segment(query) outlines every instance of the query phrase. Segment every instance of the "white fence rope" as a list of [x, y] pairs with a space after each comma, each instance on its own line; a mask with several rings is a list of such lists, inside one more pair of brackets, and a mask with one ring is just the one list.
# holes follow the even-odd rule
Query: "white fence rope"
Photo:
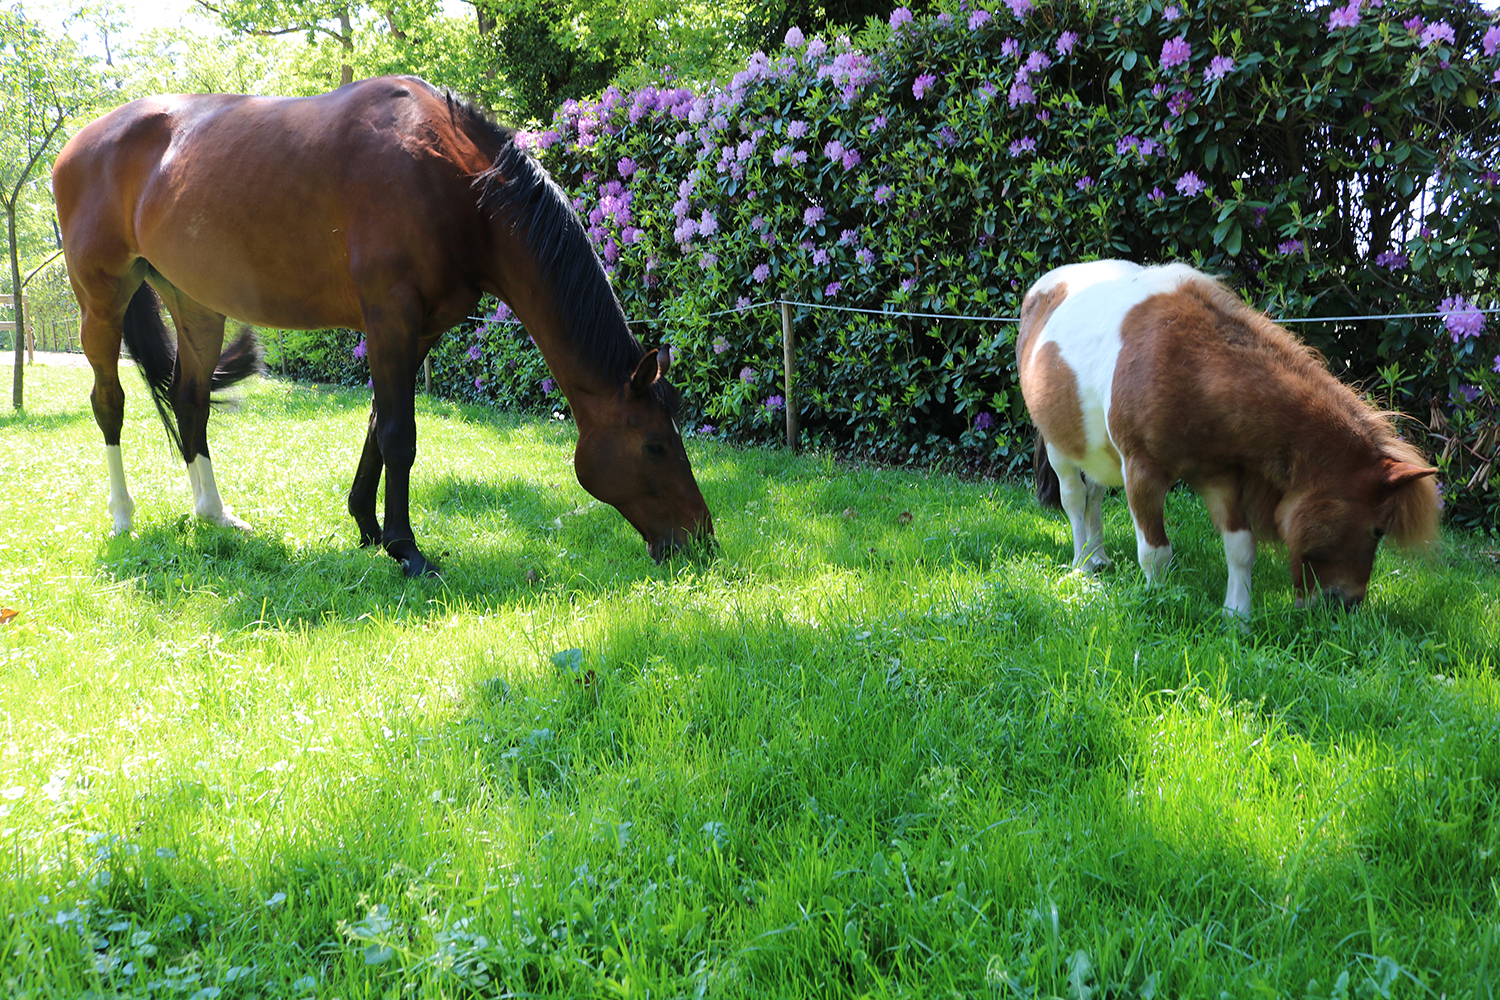
[[[704, 314], [703, 319], [748, 312], [769, 306], [788, 306], [829, 311], [837, 311], [897, 318], [930, 319], [1009, 323], [1019, 322], [1019, 317], [951, 314], [884, 310], [786, 300], [768, 300]], [[1274, 320], [1283, 325], [1313, 323], [1372, 321], [1441, 318], [1449, 314], [1441, 312], [1422, 312], [1397, 314], [1299, 317]], [[667, 317], [626, 320], [629, 326], [652, 326], [671, 322]], [[1500, 306], [1468, 311], [1486, 315], [1500, 313]], [[470, 321], [485, 323], [493, 322], [493, 316], [469, 316]]]

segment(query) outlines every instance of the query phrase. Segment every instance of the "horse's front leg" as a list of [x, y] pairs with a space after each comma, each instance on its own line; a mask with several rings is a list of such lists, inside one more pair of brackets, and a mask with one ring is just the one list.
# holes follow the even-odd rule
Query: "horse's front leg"
[[[416, 337], [387, 329], [381, 337], [376, 328], [367, 332], [368, 355], [375, 395], [372, 432], [385, 472], [385, 522], [379, 538], [385, 551], [400, 563], [407, 576], [436, 575], [437, 569], [418, 549], [410, 522], [409, 507], [410, 472], [416, 455], [416, 431], [414, 405], [416, 371], [421, 357]], [[370, 523], [361, 527], [362, 533], [374, 525], [373, 514]], [[366, 457], [370, 453], [367, 438]], [[361, 471], [366, 466], [362, 456]], [[373, 494], [372, 475], [370, 489]]]
[[348, 509], [360, 530], [360, 547], [367, 547], [381, 542], [381, 527], [376, 514], [377, 490], [383, 467], [383, 461], [376, 431], [376, 414], [373, 404], [363, 448], [348, 497]]

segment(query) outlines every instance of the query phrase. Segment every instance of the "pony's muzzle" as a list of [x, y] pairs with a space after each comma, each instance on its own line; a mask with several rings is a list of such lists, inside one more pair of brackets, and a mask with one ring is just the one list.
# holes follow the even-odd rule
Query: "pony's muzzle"
[[1339, 587], [1329, 587], [1294, 599], [1294, 606], [1299, 609], [1310, 608], [1315, 606], [1321, 601], [1325, 600], [1336, 603], [1340, 611], [1355, 611], [1363, 601], [1364, 594], [1352, 595]]

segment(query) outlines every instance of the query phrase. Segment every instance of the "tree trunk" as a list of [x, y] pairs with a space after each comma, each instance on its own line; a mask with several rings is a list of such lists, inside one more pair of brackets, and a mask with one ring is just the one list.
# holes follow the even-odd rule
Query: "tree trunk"
[[344, 54], [344, 59], [341, 69], [341, 77], [340, 86], [349, 85], [353, 80], [353, 69], [352, 65], [353, 51], [352, 25], [348, 6], [340, 9], [340, 20], [341, 30], [340, 41]]
[[23, 299], [19, 267], [16, 227], [16, 211], [14, 206], [7, 205], [6, 211], [10, 270], [11, 275], [15, 338], [15, 354], [13, 384], [13, 409], [20, 410], [23, 404], [24, 360], [25, 342], [25, 318], [23, 314]]

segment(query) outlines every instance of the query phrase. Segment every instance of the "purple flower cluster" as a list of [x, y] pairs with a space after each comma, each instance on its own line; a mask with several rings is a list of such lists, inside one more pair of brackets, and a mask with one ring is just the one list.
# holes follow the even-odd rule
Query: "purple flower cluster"
[[1024, 153], [1032, 153], [1036, 151], [1037, 144], [1035, 139], [1029, 136], [1013, 141], [1009, 144], [1009, 155], [1016, 158]]
[[1425, 48], [1429, 48], [1441, 42], [1445, 42], [1449, 45], [1455, 44], [1456, 40], [1454, 29], [1445, 21], [1439, 21], [1424, 27], [1421, 31], [1419, 39], [1421, 45]]
[[1362, 0], [1351, 0], [1346, 6], [1341, 8], [1336, 8], [1329, 14], [1328, 25], [1329, 30], [1354, 27], [1360, 23], [1360, 9]]
[[937, 77], [933, 74], [925, 73], [918, 76], [913, 83], [912, 90], [913, 95], [917, 100], [922, 100], [937, 81]]
[[1277, 250], [1279, 254], [1284, 255], [1301, 254], [1304, 250], [1304, 243], [1300, 240], [1289, 240], [1283, 242], [1278, 245]]
[[1168, 40], [1163, 46], [1160, 58], [1160, 65], [1162, 69], [1168, 69], [1189, 63], [1191, 56], [1191, 46], [1184, 36]]
[[1137, 156], [1143, 160], [1162, 152], [1162, 146], [1153, 138], [1143, 138], [1133, 135], [1128, 135], [1117, 141], [1116, 150], [1117, 155], [1124, 156]]
[[1485, 314], [1479, 310], [1477, 306], [1462, 296], [1454, 296], [1443, 299], [1439, 307], [1444, 325], [1455, 345], [1464, 339], [1478, 337], [1484, 330], [1486, 323]]
[[994, 424], [994, 416], [988, 412], [982, 411], [975, 416], [973, 423], [974, 430], [979, 431], [988, 431]]
[[1500, 50], [1500, 25], [1493, 25], [1487, 29], [1482, 38], [1481, 45], [1484, 55], [1488, 57], [1493, 56]]
[[364, 359], [367, 355], [367, 342], [363, 337], [353, 350], [353, 356], [357, 359]]
[[1178, 193], [1188, 197], [1196, 196], [1206, 190], [1207, 185], [1192, 171], [1188, 171], [1177, 180], [1175, 185]]
[[1379, 253], [1375, 259], [1376, 265], [1393, 271], [1406, 269], [1410, 263], [1409, 255], [1403, 252], [1395, 250], [1390, 250]]
[[773, 412], [783, 409], [785, 402], [784, 397], [778, 394], [769, 396], [765, 401], [763, 405], [766, 411]]
[[1221, 80], [1231, 72], [1235, 65], [1235, 60], [1228, 56], [1217, 56], [1210, 60], [1209, 66], [1205, 69], [1203, 77], [1205, 84]]

